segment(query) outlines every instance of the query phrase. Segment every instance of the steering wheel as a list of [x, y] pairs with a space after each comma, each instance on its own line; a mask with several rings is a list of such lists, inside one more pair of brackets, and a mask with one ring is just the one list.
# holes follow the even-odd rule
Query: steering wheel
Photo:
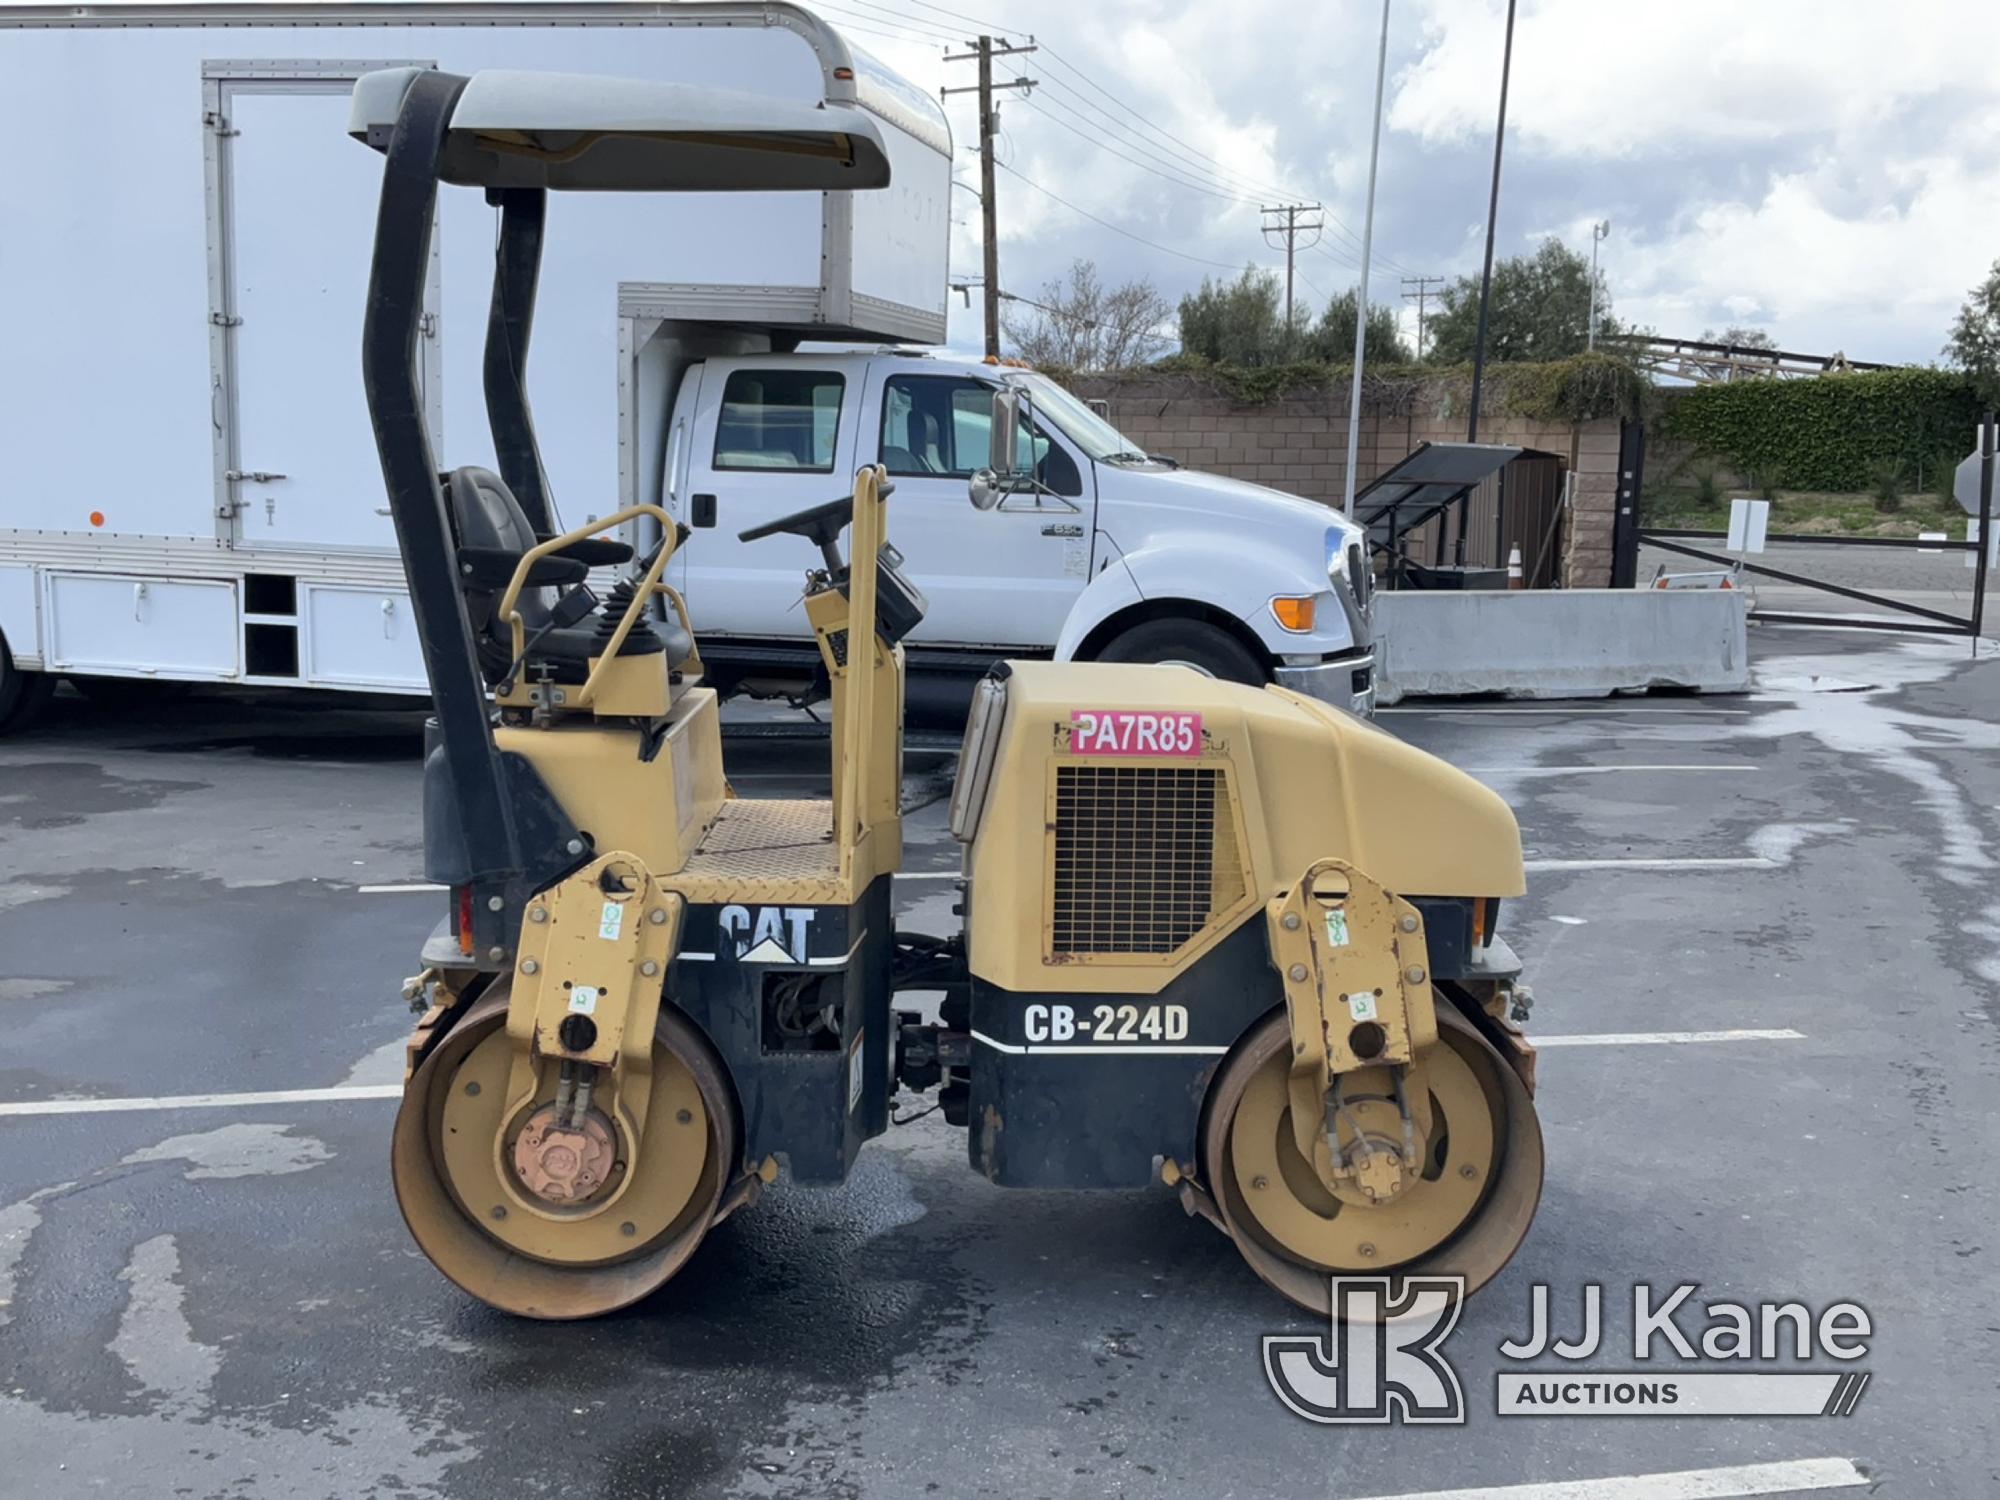
[[851, 524], [853, 517], [853, 497], [850, 492], [828, 502], [789, 514], [739, 533], [739, 541], [747, 542], [782, 533], [797, 535], [818, 545], [825, 551], [836, 543], [842, 530]]

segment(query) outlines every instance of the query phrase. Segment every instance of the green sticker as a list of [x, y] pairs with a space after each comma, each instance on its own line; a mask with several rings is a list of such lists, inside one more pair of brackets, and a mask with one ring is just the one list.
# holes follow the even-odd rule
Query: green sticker
[[1336, 908], [1327, 911], [1325, 919], [1328, 942], [1331, 946], [1342, 947], [1349, 945], [1349, 937], [1347, 920], [1344, 910]]

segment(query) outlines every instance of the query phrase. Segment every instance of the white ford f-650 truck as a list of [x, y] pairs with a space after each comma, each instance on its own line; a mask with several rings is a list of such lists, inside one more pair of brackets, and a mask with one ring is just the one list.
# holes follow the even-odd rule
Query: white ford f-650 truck
[[[737, 541], [737, 533], [835, 494], [858, 465], [881, 463], [894, 479], [891, 538], [930, 607], [906, 644], [913, 667], [984, 669], [996, 655], [1186, 663], [1218, 677], [1282, 684], [1363, 713], [1372, 703], [1372, 653], [1364, 610], [1367, 571], [1360, 531], [1323, 505], [1150, 457], [1061, 385], [1029, 371], [894, 348], [733, 355], [688, 361], [671, 396], [639, 417], [667, 423], [660, 484], [665, 508], [692, 531], [674, 565], [713, 670], [743, 679], [816, 661], [795, 610], [796, 638], [771, 635], [801, 591], [801, 559]], [[988, 466], [992, 398], [1002, 390], [1020, 398], [1019, 478], [983, 511], [967, 505], [969, 483]]]
[[[723, 682], [788, 691], [817, 659], [797, 596], [803, 560], [735, 541], [738, 530], [847, 490], [855, 466], [881, 461], [897, 476], [890, 531], [932, 604], [911, 648], [919, 706], [928, 680], [956, 684], [1001, 654], [1183, 660], [1220, 674], [1284, 682], [1343, 705], [1366, 704], [1372, 658], [1360, 599], [1359, 534], [1322, 506], [1150, 460], [1069, 395], [1036, 375], [910, 352], [946, 342], [952, 136], [938, 101], [876, 61], [816, 14], [779, 0], [575, 5], [505, 0], [470, 7], [415, 0], [336, 6], [176, 3], [0, 4], [0, 95], [37, 124], [47, 148], [20, 155], [8, 188], [23, 228], [0, 244], [0, 733], [27, 723], [60, 676], [99, 692], [137, 680], [422, 694], [425, 674], [356, 372], [381, 162], [345, 135], [353, 80], [383, 66], [534, 67], [695, 82], [867, 110], [891, 157], [892, 185], [872, 192], [593, 197], [590, 233], [550, 244], [529, 391], [545, 432], [556, 525], [656, 501], [695, 530], [676, 563], [710, 667]], [[419, 356], [430, 424], [456, 452], [506, 471], [482, 441], [495, 211], [463, 193], [440, 206]], [[968, 473], [984, 464], [992, 394], [1011, 382], [1031, 396], [1021, 442], [1039, 483], [1015, 482], [991, 511], [968, 506]]]

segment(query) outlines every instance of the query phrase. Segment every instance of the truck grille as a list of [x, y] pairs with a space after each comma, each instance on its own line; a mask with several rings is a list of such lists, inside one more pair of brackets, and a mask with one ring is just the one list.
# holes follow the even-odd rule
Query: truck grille
[[1049, 942], [1050, 956], [1175, 954], [1243, 898], [1244, 877], [1231, 804], [1221, 768], [1058, 765], [1057, 772]]

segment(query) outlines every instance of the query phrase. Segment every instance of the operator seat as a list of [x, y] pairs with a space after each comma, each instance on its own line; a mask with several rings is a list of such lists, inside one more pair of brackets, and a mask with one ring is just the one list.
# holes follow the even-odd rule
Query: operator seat
[[[474, 635], [482, 674], [490, 687], [506, 679], [514, 667], [512, 630], [498, 608], [520, 559], [540, 541], [505, 481], [488, 469], [467, 465], [445, 476], [446, 497], [457, 542], [460, 587]], [[590, 658], [603, 654], [634, 593], [633, 580], [621, 579], [601, 605], [586, 588], [564, 589], [561, 585], [580, 584], [590, 568], [628, 563], [634, 554], [628, 545], [600, 538], [574, 543], [541, 562], [517, 600], [527, 644], [524, 675], [532, 680], [546, 676], [560, 684], [581, 684], [588, 676]], [[619, 656], [665, 654], [669, 671], [676, 671], [693, 655], [693, 637], [677, 619], [640, 619], [619, 650]]]

